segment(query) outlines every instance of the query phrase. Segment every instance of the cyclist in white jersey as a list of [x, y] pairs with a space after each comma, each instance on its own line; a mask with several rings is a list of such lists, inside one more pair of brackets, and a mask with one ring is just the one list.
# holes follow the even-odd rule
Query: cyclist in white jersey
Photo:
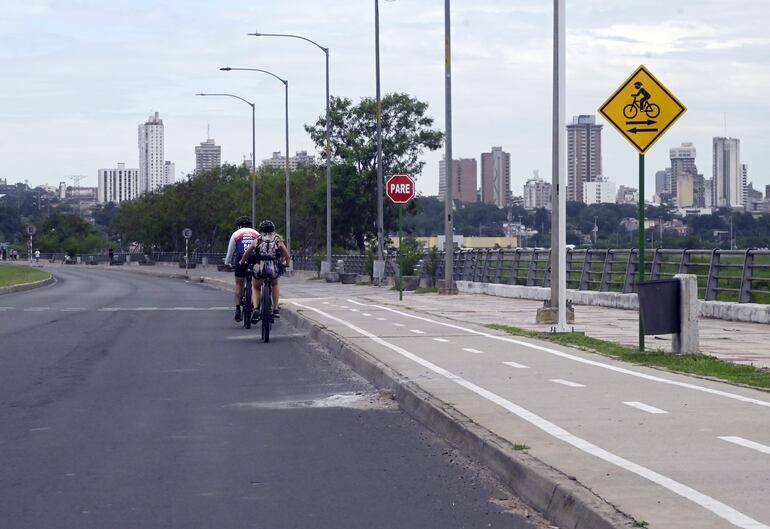
[[[280, 290], [278, 278], [283, 272], [283, 267], [278, 257], [282, 257], [287, 267], [291, 261], [289, 252], [281, 238], [275, 231], [275, 224], [269, 220], [263, 220], [259, 226], [260, 235], [246, 250], [240, 262], [245, 263], [254, 252], [257, 256], [257, 263], [254, 268], [254, 279], [253, 283], [256, 294], [256, 300], [260, 300], [263, 277], [269, 274], [264, 273], [265, 267], [264, 259], [273, 260], [275, 273], [263, 279], [271, 279], [274, 314], [279, 314], [280, 310], [279, 304]], [[254, 311], [253, 320], [257, 320], [260, 312]]]
[[[225, 260], [225, 264], [234, 266], [235, 285], [234, 289], [235, 309], [235, 321], [240, 322], [242, 318], [241, 309], [241, 294], [248, 267], [246, 261], [241, 262], [246, 249], [259, 237], [259, 233], [254, 229], [250, 218], [246, 216], [240, 216], [236, 222], [236, 231], [231, 235]], [[255, 306], [259, 298], [255, 286], [252, 287], [252, 294], [253, 306]]]

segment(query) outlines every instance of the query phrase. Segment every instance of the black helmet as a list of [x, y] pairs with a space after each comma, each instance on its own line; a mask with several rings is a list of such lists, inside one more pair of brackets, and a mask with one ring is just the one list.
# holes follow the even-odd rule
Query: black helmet
[[270, 233], [275, 231], [275, 226], [273, 222], [271, 220], [265, 219], [260, 223], [259, 227], [259, 231], [261, 232]]
[[253, 226], [251, 219], [247, 216], [240, 216], [236, 221], [236, 227], [239, 228], [252, 228]]

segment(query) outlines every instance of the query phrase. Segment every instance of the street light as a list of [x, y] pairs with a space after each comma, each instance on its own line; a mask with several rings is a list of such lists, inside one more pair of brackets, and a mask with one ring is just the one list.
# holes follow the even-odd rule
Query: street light
[[451, 35], [450, 0], [444, 0], [445, 49], [445, 110], [446, 130], [445, 147], [446, 151], [445, 158], [446, 162], [445, 209], [445, 244], [444, 248], [445, 254], [445, 286], [439, 293], [446, 294], [455, 294], [453, 274], [454, 239], [452, 196], [452, 133], [451, 94]]
[[327, 206], [326, 217], [327, 229], [326, 240], [327, 252], [326, 271], [331, 271], [332, 249], [331, 224], [331, 166], [330, 111], [329, 76], [329, 48], [320, 45], [312, 40], [302, 36], [291, 34], [285, 34], [263, 33], [255, 32], [248, 35], [262, 37], [286, 37], [299, 39], [314, 45], [324, 52], [325, 57], [326, 97], [326, 143], [325, 147], [326, 157], [326, 177], [327, 181], [326, 198]]
[[284, 84], [285, 92], [285, 146], [286, 152], [285, 165], [286, 207], [285, 216], [286, 214], [286, 244], [291, 253], [291, 231], [290, 216], [291, 204], [290, 181], [289, 152], [289, 130], [288, 107], [288, 89], [289, 85], [288, 81], [267, 70], [252, 68], [243, 68], [221, 67], [220, 71], [252, 71], [267, 74], [273, 77]]
[[255, 170], [255, 103], [249, 101], [237, 95], [224, 93], [199, 93], [195, 96], [219, 96], [235, 98], [240, 100], [251, 106], [252, 114], [252, 166], [251, 170], [252, 174], [251, 204], [252, 208], [252, 225], [256, 225], [256, 197]]

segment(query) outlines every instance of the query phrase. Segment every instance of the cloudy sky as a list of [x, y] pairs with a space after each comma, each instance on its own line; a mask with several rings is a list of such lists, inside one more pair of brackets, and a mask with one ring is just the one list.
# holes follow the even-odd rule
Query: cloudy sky
[[[208, 125], [228, 162], [239, 162], [251, 151], [250, 108], [235, 99], [194, 97], [197, 92], [230, 92], [257, 102], [257, 160], [283, 149], [283, 85], [268, 76], [247, 72], [218, 72], [220, 66], [263, 68], [290, 80], [290, 150], [314, 149], [302, 126], [315, 120], [324, 109], [324, 64], [321, 50], [294, 39], [249, 37], [253, 31], [301, 34], [331, 48], [331, 91], [355, 99], [374, 94], [374, 0], [166, 0], [0, 0], [0, 179], [55, 184], [74, 174], [86, 175], [85, 185], [96, 185], [96, 170], [121, 162], [137, 167], [137, 125], [157, 110], [165, 123], [166, 158], [176, 163], [178, 175], [194, 169], [194, 145], [206, 139]], [[711, 177], [712, 137], [725, 135], [740, 138], [742, 162], [749, 164], [749, 179], [760, 189], [770, 182], [770, 11], [769, 0], [568, 0], [567, 115], [592, 114], [640, 63], [646, 65], [688, 108], [688, 112], [653, 148], [647, 158], [647, 196], [654, 190], [654, 172], [668, 166], [668, 149], [683, 142], [695, 142], [699, 171]], [[495, 144], [512, 154], [512, 191], [519, 196], [533, 170], [550, 179], [552, 0], [453, 0], [454, 156], [475, 158]], [[437, 127], [444, 128], [443, 49], [443, 2], [439, 0], [381, 1], [382, 91], [404, 91], [428, 102]], [[615, 183], [637, 185], [637, 153], [607, 124], [603, 132], [604, 172]], [[425, 154], [425, 170], [418, 178], [418, 192], [437, 194], [439, 152]]]

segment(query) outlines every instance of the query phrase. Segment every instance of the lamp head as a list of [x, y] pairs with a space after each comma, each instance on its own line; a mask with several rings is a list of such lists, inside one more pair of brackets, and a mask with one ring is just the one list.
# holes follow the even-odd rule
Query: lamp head
[[220, 71], [231, 71], [231, 67], [222, 67], [221, 66]]
[[197, 93], [194, 95], [199, 96], [205, 96], [208, 94], [202, 93]]

